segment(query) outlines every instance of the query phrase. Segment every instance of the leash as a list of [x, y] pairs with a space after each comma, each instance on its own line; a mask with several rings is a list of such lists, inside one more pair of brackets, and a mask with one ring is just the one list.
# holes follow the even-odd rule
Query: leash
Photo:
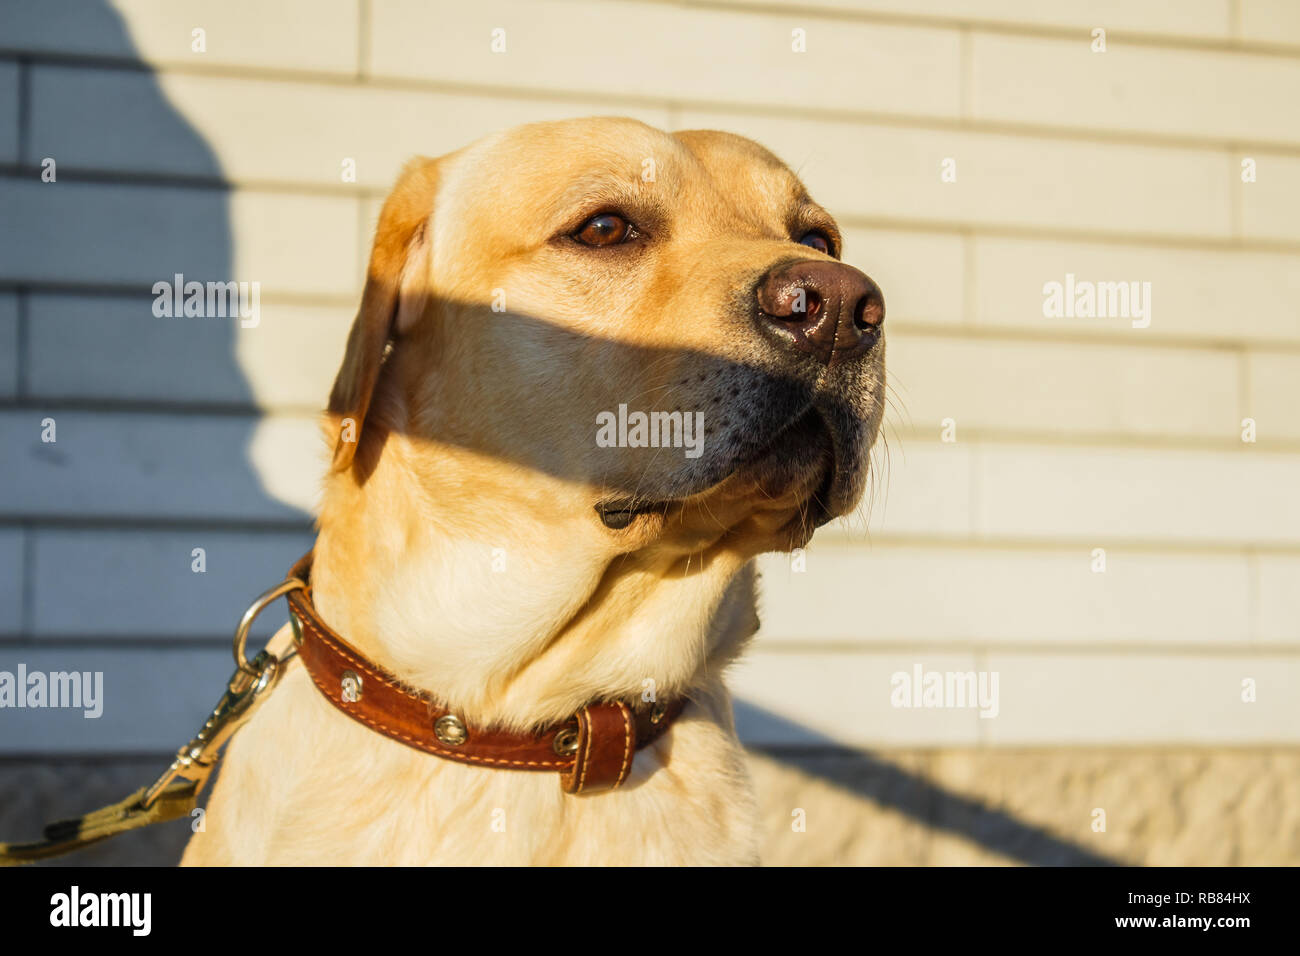
[[[633, 706], [618, 700], [589, 703], [569, 719], [535, 733], [519, 733], [488, 727], [473, 727], [428, 694], [405, 685], [397, 677], [370, 661], [321, 620], [310, 597], [311, 551], [296, 563], [284, 581], [259, 596], [246, 610], [235, 632], [232, 648], [236, 668], [207, 721], [156, 781], [118, 802], [84, 815], [46, 825], [41, 841], [0, 845], [0, 865], [18, 865], [70, 853], [124, 832], [190, 815], [220, 758], [223, 747], [274, 689], [287, 661], [298, 655], [317, 689], [340, 711], [383, 736], [442, 759], [499, 769], [557, 772], [564, 792], [577, 795], [613, 790], [626, 782], [636, 753], [659, 738], [682, 712], [687, 699], [643, 700]], [[263, 649], [250, 662], [245, 655], [248, 633], [259, 613], [281, 596], [289, 603], [294, 645], [281, 655]]]

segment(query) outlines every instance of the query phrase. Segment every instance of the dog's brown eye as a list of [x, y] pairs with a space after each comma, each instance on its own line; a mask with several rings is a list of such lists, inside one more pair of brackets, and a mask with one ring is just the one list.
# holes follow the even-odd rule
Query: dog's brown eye
[[601, 214], [587, 221], [575, 235], [576, 240], [588, 246], [609, 246], [626, 241], [634, 234], [631, 224], [625, 219], [615, 214]]
[[804, 235], [798, 240], [799, 244], [805, 245], [825, 254], [831, 254], [831, 244], [829, 238], [823, 233], [819, 231], [810, 231]]

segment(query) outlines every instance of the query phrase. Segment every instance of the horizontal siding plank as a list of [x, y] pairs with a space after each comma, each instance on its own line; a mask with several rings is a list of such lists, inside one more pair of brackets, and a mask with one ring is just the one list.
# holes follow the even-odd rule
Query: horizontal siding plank
[[[284, 578], [291, 564], [312, 546], [311, 533], [242, 533], [200, 528], [182, 531], [33, 528], [33, 636], [40, 638], [210, 638], [228, 636], [253, 598]], [[254, 623], [253, 636], [269, 637], [284, 619], [283, 606], [278, 604]], [[194, 549], [203, 549], [201, 571], [196, 571]]]
[[[679, 128], [719, 127], [758, 139], [798, 170], [814, 197], [837, 214], [901, 221], [1214, 239], [1232, 235], [1230, 189], [1240, 185], [1230, 173], [1227, 154], [1216, 150], [1113, 144], [988, 133], [909, 129], [861, 123], [756, 116], [748, 117], [684, 108], [676, 121]], [[941, 181], [941, 165], [948, 157], [956, 161], [956, 181]]]
[[[1087, 35], [1092, 28], [1103, 27], [1110, 31], [1143, 33], [1202, 39], [1227, 39], [1231, 30], [1231, 0], [1185, 0], [1174, 5], [1157, 0], [1054, 0], [1050, 4], [1037, 0], [815, 0], [815, 8], [841, 14], [879, 14], [952, 20], [956, 23], [992, 23], [1026, 27], [1077, 29]], [[685, 0], [692, 3], [776, 6], [788, 10], [795, 4], [790, 0]], [[1288, 0], [1272, 0], [1284, 4]]]
[[[737, 698], [738, 727], [745, 743], [758, 746], [824, 746], [831, 744], [861, 747], [974, 745], [1015, 746], [1156, 745], [1197, 744], [1291, 746], [1300, 741], [1300, 703], [1290, 691], [1300, 679], [1300, 657], [1259, 656], [1112, 654], [1089, 655], [992, 653], [986, 656], [868, 652], [770, 653], [758, 647], [734, 669], [730, 683]], [[982, 718], [980, 706], [893, 706], [893, 674], [914, 675], [918, 665], [924, 675], [933, 672], [997, 675], [996, 705]], [[1255, 680], [1257, 701], [1242, 702], [1242, 680]]]
[[[257, 326], [246, 328], [237, 320], [224, 318], [158, 318], [152, 313], [153, 297], [33, 294], [28, 298], [30, 318], [26, 362], [29, 397], [38, 400], [112, 400], [166, 404], [207, 403], [250, 405], [266, 409], [323, 407], [341, 358], [354, 309], [346, 306], [305, 306], [263, 301]], [[133, 374], [125, 377], [120, 370], [129, 364]]]
[[20, 137], [19, 126], [21, 90], [19, 80], [19, 66], [11, 62], [0, 62], [0, 164], [17, 163]]
[[868, 273], [879, 285], [884, 295], [891, 327], [900, 322], [919, 322], [931, 325], [958, 325], [964, 320], [964, 303], [966, 243], [962, 237], [949, 233], [916, 233], [894, 230], [851, 227], [844, 229], [844, 259]]
[[[797, 571], [788, 555], [770, 555], [761, 559], [761, 638], [798, 643], [825, 641], [872, 643], [908, 641], [1047, 644], [1058, 643], [1106, 644], [1130, 641], [1181, 644], [1247, 644], [1253, 590], [1247, 554], [1166, 554], [1107, 548], [1104, 572], [1094, 573], [1092, 551], [973, 548], [950, 549], [876, 545], [867, 550], [814, 542], [804, 555], [805, 571]], [[1271, 564], [1272, 576], [1258, 584], [1258, 596], [1265, 605], [1281, 608], [1296, 581]], [[1283, 640], [1271, 623], [1264, 631], [1273, 640]]]
[[1260, 543], [1288, 546], [1300, 545], [1300, 499], [1292, 493], [1300, 484], [1300, 455], [1272, 453], [1243, 444], [1242, 451], [1224, 452], [1073, 447], [1050, 448], [1021, 445], [981, 447], [976, 457], [978, 497], [977, 526], [979, 532], [1040, 540], [1082, 539], [1104, 548], [1108, 539], [1141, 539], [1245, 545]]
[[[312, 417], [176, 415], [63, 411], [50, 413], [32, 409], [0, 412], [0, 436], [10, 453], [0, 459], [0, 483], [7, 491], [0, 505], [5, 517], [282, 521], [306, 521], [313, 505], [326, 451]], [[42, 421], [46, 417], [55, 419], [56, 442], [41, 441]]]
[[[358, 242], [358, 199], [182, 187], [60, 182], [50, 184], [0, 177], [0, 217], [10, 226], [0, 237], [0, 281], [151, 286], [180, 272], [188, 280], [234, 280], [260, 283], [262, 288], [318, 295], [353, 296], [359, 287]], [[322, 237], [321, 241], [307, 242], [303, 237]]]
[[970, 442], [945, 444], [917, 441], [899, 442], [890, 435], [887, 427], [873, 454], [871, 478], [862, 503], [853, 513], [832, 523], [820, 534], [824, 537], [836, 537], [864, 546], [869, 543], [870, 534], [911, 535], [969, 538], [974, 532], [971, 495], [974, 463], [974, 446]]
[[[221, 144], [196, 123], [212, 124], [216, 117], [184, 108], [165, 87], [165, 75], [125, 70], [36, 65], [30, 68], [31, 130], [23, 160], [28, 165], [40, 164], [42, 157], [54, 157], [63, 172], [88, 172], [159, 173], [221, 179], [223, 170], [216, 152]], [[203, 77], [199, 83], [234, 90], [248, 85], [237, 80]], [[247, 121], [257, 106], [245, 99], [229, 122]], [[275, 125], [281, 128], [293, 124], [293, 113]], [[244, 141], [252, 149], [253, 136]]]
[[952, 418], [960, 428], [1063, 434], [1099, 434], [1135, 437], [1188, 437], [1230, 439], [1239, 435], [1240, 364], [1236, 354], [1227, 350], [1152, 348], [1103, 344], [1020, 342], [1004, 339], [962, 339], [907, 335], [896, 331], [889, 339], [889, 372], [898, 401], [905, 410], [904, 420], [937, 433], [942, 419]]
[[975, 710], [896, 708], [890, 704], [890, 676], [899, 671], [911, 672], [917, 662], [929, 670], [968, 672], [976, 667], [974, 655], [927, 655], [876, 653], [767, 653], [759, 645], [729, 671], [728, 684], [737, 701], [737, 728], [743, 742], [750, 746], [852, 746], [974, 745], [978, 742], [980, 718]]
[[221, 694], [233, 668], [229, 648], [172, 649], [22, 648], [0, 646], [0, 669], [16, 675], [19, 663], [26, 665], [27, 673], [79, 672], [102, 673], [102, 715], [87, 719], [84, 709], [56, 708], [0, 708], [0, 756], [112, 753], [143, 753], [172, 754], [202, 726]]
[[[1300, 657], [1268, 657], [1180, 656], [1129, 654], [1097, 656], [1063, 655], [1025, 655], [990, 653], [985, 667], [999, 673], [1001, 712], [997, 718], [983, 721], [987, 742], [1000, 746], [1082, 746], [1091, 744], [1198, 745], [1293, 745], [1300, 743], [1300, 701], [1293, 689], [1300, 684]], [[1257, 699], [1252, 703], [1242, 701], [1243, 679], [1254, 679]]]
[[1300, 546], [1300, 505], [1289, 490], [1300, 486], [1300, 457], [1242, 443], [1239, 450], [1206, 450], [979, 441], [964, 441], [958, 424], [955, 442], [930, 441], [893, 442], [889, 452], [877, 448], [872, 482], [861, 508], [830, 525], [821, 536], [866, 546], [872, 535], [937, 537], [961, 540], [1060, 543], [1073, 542], [1092, 548], [1119, 542], [1222, 547], [1261, 544], [1289, 548]]
[[1239, 37], [1245, 41], [1266, 44], [1284, 44], [1300, 46], [1300, 7], [1291, 0], [1238, 0]]
[[[256, 191], [235, 191], [231, 196], [229, 212], [234, 258], [232, 276], [243, 281], [257, 281], [267, 290], [296, 292], [321, 296], [359, 297], [364, 271], [359, 258], [360, 250], [368, 246], [369, 238], [358, 235], [359, 208], [355, 200], [289, 195]], [[303, 241], [308, 237], [322, 237], [320, 242]]]
[[1255, 351], [1247, 354], [1248, 384], [1249, 389], [1242, 415], [1256, 420], [1258, 441], [1266, 442], [1272, 439], [1300, 440], [1300, 417], [1296, 414], [1300, 406], [1300, 354], [1273, 354]]
[[[358, 67], [359, 0], [281, 0], [273, 5], [254, 0], [221, 0], [217, 2], [162, 0], [114, 0], [112, 5], [81, 0], [43, 0], [38, 4], [7, 3], [0, 7], [0, 49], [38, 54], [108, 57], [154, 64], [263, 68], [354, 75]], [[192, 30], [205, 30], [205, 52], [194, 52]]]
[[1300, 556], [1278, 555], [1258, 555], [1253, 559], [1257, 593], [1257, 608], [1253, 623], [1255, 637], [1260, 641], [1300, 643]]
[[[442, 155], [499, 129], [532, 122], [611, 112], [610, 107], [589, 99], [550, 101], [524, 97], [502, 97], [181, 74], [140, 74], [113, 70], [45, 66], [33, 68], [33, 127], [26, 160], [33, 164], [41, 155], [54, 155], [69, 169], [136, 174], [149, 173], [217, 178], [232, 182], [276, 182], [343, 187], [343, 161], [353, 160], [357, 187], [387, 190], [405, 162], [415, 155]], [[661, 127], [669, 124], [667, 108], [635, 108], [616, 111]]]
[[1161, 134], [1228, 141], [1300, 143], [1300, 113], [1278, 106], [1300, 99], [1300, 58], [1130, 46], [1118, 42], [1104, 53], [1094, 53], [1087, 33], [1070, 40], [992, 35], [976, 32], [972, 38], [971, 114], [975, 120], [1055, 127]]
[[1242, 234], [1245, 238], [1288, 242], [1300, 239], [1300, 159], [1258, 152], [1250, 155], [1256, 162], [1256, 182], [1236, 184], [1240, 193]]
[[[1137, 345], [1149, 338], [1207, 338], [1224, 341], [1300, 343], [1300, 325], [1294, 304], [1300, 300], [1300, 255], [1259, 251], [1201, 250], [1032, 239], [1012, 239], [977, 235], [973, 239], [974, 325], [986, 328], [1011, 328], [1042, 332], [1125, 334]], [[1073, 316], [1045, 317], [1045, 283], [1065, 283], [1072, 273], [1077, 281], [1150, 283], [1150, 324], [1144, 328], [1134, 328], [1132, 317]]]
[[[846, 22], [792, 22], [790, 16], [708, 10], [658, 4], [609, 5], [588, 0], [551, 0], [545, 3], [510, 0], [482, 0], [449, 19], [443, 9], [415, 0], [372, 0], [369, 68], [375, 76], [555, 91], [599, 90], [604, 95], [644, 96], [648, 88], [660, 99], [747, 103], [802, 109], [837, 109], [956, 118], [960, 108], [960, 37], [955, 31]], [[806, 30], [807, 53], [792, 52], [792, 29]], [[494, 29], [504, 30], [505, 52], [493, 53], [492, 44]], [[647, 84], [644, 69], [653, 69], [654, 84]]]
[[0, 293], [0, 399], [10, 399], [18, 395], [20, 351], [18, 308], [18, 296]]
[[23, 628], [24, 594], [24, 583], [29, 572], [26, 566], [25, 531], [15, 528], [0, 528], [0, 634], [18, 634]]
[[335, 377], [343, 360], [348, 332], [357, 313], [357, 305], [327, 307], [295, 306], [272, 302], [265, 307], [261, 323], [255, 328], [235, 329], [235, 358], [256, 403], [262, 409], [294, 408], [324, 409]]

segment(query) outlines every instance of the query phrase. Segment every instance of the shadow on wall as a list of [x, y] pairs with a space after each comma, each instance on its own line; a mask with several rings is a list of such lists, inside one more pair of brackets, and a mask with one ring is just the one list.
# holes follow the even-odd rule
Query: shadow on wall
[[[23, 61], [18, 91], [27, 98], [18, 165], [3, 174], [5, 219], [19, 225], [1, 237], [0, 290], [18, 293], [22, 349], [18, 396], [3, 413], [24, 461], [1, 479], [0, 522], [27, 535], [22, 629], [0, 647], [0, 670], [25, 661], [30, 669], [101, 670], [123, 709], [113, 720], [56, 722], [52, 711], [6, 714], [5, 740], [27, 742], [19, 758], [5, 743], [0, 764], [0, 838], [33, 836], [42, 823], [115, 801], [159, 772], [167, 756], [144, 757], [121, 727], [164, 724], [179, 744], [196, 728], [211, 700], [181, 700], [166, 667], [212, 665], [215, 641], [252, 596], [279, 577], [300, 551], [277, 538], [258, 548], [250, 540], [306, 527], [311, 517], [267, 495], [246, 451], [256, 424], [253, 395], [235, 356], [235, 319], [156, 318], [151, 287], [180, 273], [188, 281], [240, 279], [234, 275], [228, 187], [208, 144], [171, 105], [146, 69], [124, 64], [90, 69], [61, 56]], [[1112, 862], [864, 753], [849, 753], [867, 772], [829, 781], [926, 824], [950, 830], [1007, 857], [1036, 864], [1096, 864]], [[96, 846], [57, 863], [120, 865], [175, 862], [190, 831], [186, 820]], [[71, 52], [80, 36], [110, 37], [124, 59], [134, 52], [121, 18], [102, 2], [13, 7], [3, 17], [58, 17]], [[185, 177], [110, 171], [128, 136], [157, 144], [159, 166], [189, 169]], [[814, 732], [742, 701], [736, 711], [742, 731], [777, 727], [780, 736], [836, 746]], [[102, 97], [82, 95], [105, 74], [134, 76], [136, 95], [104, 110]], [[113, 588], [95, 589], [124, 575], [148, 575], [154, 600], [114, 602]], [[206, 574], [191, 572], [189, 544], [212, 540]], [[40, 442], [38, 421], [49, 414], [59, 423], [56, 444]], [[222, 661], [198, 683], [216, 690], [230, 666]], [[57, 182], [40, 182], [43, 158], [57, 161]], [[73, 235], [94, 256], [65, 256]], [[74, 124], [79, 101], [102, 106]], [[168, 629], [199, 620], [200, 631], [177, 635]], [[776, 756], [798, 767], [798, 755]]]
[[[961, 837], [996, 855], [1030, 866], [1088, 866], [1121, 865], [1121, 861], [1106, 857], [968, 796], [949, 790], [918, 774], [904, 769], [868, 751], [852, 749], [835, 740], [756, 705], [738, 700], [735, 707], [737, 724], [752, 737], [767, 740], [798, 740], [798, 747], [755, 747], [755, 751], [886, 810], [891, 810], [927, 827]], [[779, 814], [782, 828], [788, 827], [788, 818]], [[862, 861], [844, 860], [847, 864]]]
[[[13, 617], [0, 610], [0, 671], [101, 671], [108, 705], [99, 720], [68, 710], [5, 709], [0, 718], [0, 840], [35, 836], [43, 823], [117, 800], [160, 772], [168, 758], [139, 742], [142, 734], [162, 732], [180, 746], [199, 726], [229, 673], [228, 634], [251, 597], [279, 578], [310, 541], [311, 516], [269, 495], [247, 454], [258, 421], [253, 394], [235, 356], [237, 318], [162, 318], [153, 314], [155, 282], [249, 279], [233, 274], [230, 192], [216, 157], [204, 138], [170, 105], [151, 70], [128, 61], [136, 55], [126, 24], [106, 2], [4, 4], [0, 19], [0, 98], [20, 102], [17, 162], [0, 170], [0, 332], [18, 344], [12, 389], [0, 373], [0, 437], [10, 452], [0, 456], [0, 579], [13, 581]], [[174, 862], [186, 823], [152, 836], [110, 842], [79, 856], [84, 863]], [[58, 52], [5, 54], [6, 38], [59, 35]], [[139, 142], [149, 143], [155, 170], [186, 169], [184, 176], [128, 168]], [[78, 60], [81, 48], [122, 58], [122, 62]], [[192, 570], [194, 547], [205, 548], [206, 573]], [[41, 440], [45, 418], [55, 420], [55, 442]], [[275, 627], [269, 614], [255, 632], [267, 636]], [[54, 181], [42, 181], [48, 158], [54, 160]]]

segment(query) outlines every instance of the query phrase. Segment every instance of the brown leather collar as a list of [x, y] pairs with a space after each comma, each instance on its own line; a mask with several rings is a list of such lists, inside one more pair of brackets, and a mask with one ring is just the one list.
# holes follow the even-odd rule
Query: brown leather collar
[[321, 620], [312, 603], [309, 577], [312, 558], [310, 551], [290, 570], [290, 578], [300, 579], [307, 587], [287, 594], [294, 621], [300, 656], [316, 687], [342, 712], [379, 733], [414, 748], [447, 759], [499, 769], [559, 772], [566, 793], [584, 794], [617, 788], [626, 780], [636, 751], [654, 741], [671, 725], [686, 703], [684, 698], [633, 705], [618, 701], [590, 703], [569, 719], [533, 735], [470, 726], [427, 693], [403, 685], [398, 678], [369, 661]]

